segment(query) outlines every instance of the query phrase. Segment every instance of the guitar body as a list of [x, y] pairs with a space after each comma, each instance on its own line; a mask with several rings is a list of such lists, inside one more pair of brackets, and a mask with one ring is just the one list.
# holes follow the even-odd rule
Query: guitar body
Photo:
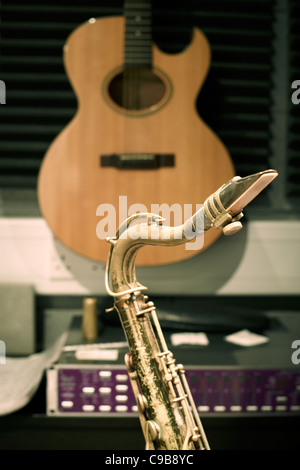
[[[42, 163], [38, 180], [38, 197], [42, 213], [56, 237], [65, 245], [80, 255], [96, 261], [106, 262], [110, 245], [96, 233], [97, 227], [102, 218], [98, 206], [115, 208], [115, 225], [119, 226], [120, 196], [125, 196], [128, 209], [134, 204], [143, 204], [149, 213], [154, 204], [167, 204], [170, 208], [173, 204], [190, 205], [194, 213], [197, 204], [202, 204], [206, 198], [234, 175], [234, 169], [227, 151], [219, 139], [200, 118], [196, 109], [196, 99], [209, 67], [210, 53], [207, 41], [199, 30], [195, 28], [191, 44], [184, 52], [177, 54], [164, 54], [153, 44], [152, 53], [153, 69], [164, 86], [165, 94], [156, 104], [141, 110], [127, 110], [118, 105], [109, 95], [109, 82], [122, 70], [125, 21], [123, 17], [111, 17], [82, 25], [71, 34], [64, 48], [65, 67], [78, 100], [78, 109], [72, 120], [51, 145]], [[174, 155], [174, 165], [157, 168], [133, 169], [101, 166], [101, 156], [106, 155], [132, 155], [144, 154]], [[174, 263], [198, 254], [200, 250], [187, 250], [185, 244], [174, 247], [144, 247], [137, 257], [136, 264], [149, 266]], [[203, 250], [210, 246], [220, 235], [214, 228], [205, 234]]]

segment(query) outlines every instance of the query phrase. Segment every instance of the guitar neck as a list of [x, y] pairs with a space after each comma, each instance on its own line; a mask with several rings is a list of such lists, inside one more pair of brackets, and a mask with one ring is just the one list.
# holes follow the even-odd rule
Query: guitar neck
[[126, 22], [125, 31], [124, 62], [124, 68], [130, 68], [141, 67], [146, 68], [151, 67], [152, 63], [152, 14], [151, 1], [147, 0], [125, 0], [124, 5], [124, 14]]

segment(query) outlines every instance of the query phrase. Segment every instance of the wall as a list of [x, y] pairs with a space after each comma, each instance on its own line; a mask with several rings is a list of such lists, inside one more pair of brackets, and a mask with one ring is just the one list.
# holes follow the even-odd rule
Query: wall
[[[243, 230], [231, 238], [223, 236], [208, 250], [186, 261], [173, 265], [158, 267], [137, 268], [137, 279], [149, 288], [151, 294], [178, 294], [182, 295], [209, 294], [213, 293], [225, 295], [262, 294], [275, 294], [287, 295], [300, 293], [300, 270], [299, 266], [300, 252], [300, 221], [263, 221], [258, 220], [246, 222]], [[68, 250], [55, 239], [43, 218], [0, 218], [0, 283], [21, 283], [32, 284], [36, 292], [40, 294], [75, 295], [90, 294], [105, 295], [104, 277], [105, 265], [85, 259]]]

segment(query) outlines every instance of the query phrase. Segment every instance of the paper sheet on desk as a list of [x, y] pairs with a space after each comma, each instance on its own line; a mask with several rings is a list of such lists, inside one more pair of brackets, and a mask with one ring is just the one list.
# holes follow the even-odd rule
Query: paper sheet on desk
[[207, 336], [205, 333], [199, 332], [193, 333], [186, 332], [182, 333], [175, 333], [171, 335], [171, 341], [174, 346], [186, 345], [190, 345], [205, 346], [209, 345], [209, 341]]
[[34, 354], [24, 358], [12, 358], [8, 357], [5, 364], [0, 364], [0, 415], [5, 415], [18, 410], [28, 404], [30, 400], [36, 391], [42, 379], [44, 371], [49, 365], [57, 360], [61, 351], [66, 338], [64, 333], [55, 343], [52, 347], [41, 353]]

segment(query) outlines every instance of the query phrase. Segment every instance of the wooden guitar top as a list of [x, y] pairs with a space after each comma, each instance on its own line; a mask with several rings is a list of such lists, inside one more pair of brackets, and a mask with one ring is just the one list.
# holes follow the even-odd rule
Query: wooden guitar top
[[[64, 50], [64, 60], [67, 73], [78, 100], [78, 108], [74, 117], [53, 142], [43, 160], [38, 179], [38, 197], [42, 213], [56, 237], [68, 247], [83, 256], [96, 261], [106, 262], [109, 248], [105, 236], [112, 236], [121, 221], [135, 211], [146, 208], [149, 213], [154, 206], [164, 204], [167, 209], [175, 208], [175, 216], [168, 221], [172, 226], [184, 222], [184, 207], [187, 219], [209, 195], [234, 176], [234, 169], [226, 148], [199, 116], [196, 107], [196, 99], [209, 67], [210, 51], [206, 38], [198, 29], [194, 29], [191, 44], [180, 54], [165, 54], [153, 44], [152, 49], [153, 73], [163, 87], [163, 94], [158, 90], [158, 101], [141, 109], [125, 109], [111, 96], [110, 89], [112, 83], [123, 71], [123, 53], [125, 21], [123, 17], [111, 17], [85, 23], [73, 32], [66, 43]], [[173, 263], [184, 260], [199, 253], [199, 249], [188, 249], [185, 244], [175, 247], [145, 247], [139, 253], [135, 264], [147, 266]], [[219, 237], [219, 232], [212, 228], [204, 237], [203, 251]]]

